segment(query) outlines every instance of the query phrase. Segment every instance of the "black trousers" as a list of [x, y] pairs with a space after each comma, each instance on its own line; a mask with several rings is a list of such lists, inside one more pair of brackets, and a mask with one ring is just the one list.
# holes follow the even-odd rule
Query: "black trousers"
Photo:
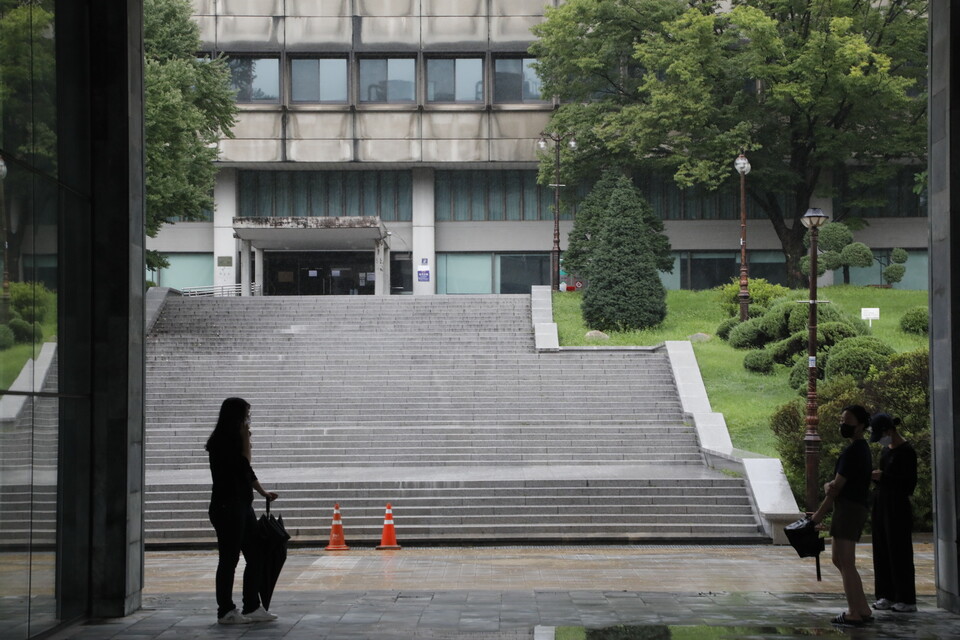
[[226, 503], [228, 504], [210, 504], [209, 514], [210, 520], [216, 530], [219, 559], [216, 574], [216, 597], [218, 608], [218, 618], [223, 616], [235, 608], [232, 596], [235, 573], [241, 552], [246, 564], [243, 575], [243, 613], [252, 612], [260, 606], [259, 590], [263, 566], [262, 548], [257, 537], [257, 520], [251, 504]]
[[916, 604], [915, 573], [912, 543], [912, 508], [908, 497], [897, 497], [891, 498], [878, 494], [875, 499], [872, 515], [872, 542], [876, 598], [885, 598], [895, 603]]

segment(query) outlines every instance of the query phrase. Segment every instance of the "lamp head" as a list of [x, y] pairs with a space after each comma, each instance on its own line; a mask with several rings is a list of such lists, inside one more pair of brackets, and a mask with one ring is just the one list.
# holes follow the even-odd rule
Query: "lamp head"
[[748, 174], [751, 170], [751, 166], [748, 160], [742, 152], [735, 160], [734, 164], [735, 168], [740, 174], [744, 176]]
[[575, 138], [571, 138], [568, 143], [569, 148], [572, 150], [576, 150], [577, 148], [577, 142]]
[[802, 224], [808, 229], [821, 227], [827, 222], [828, 217], [820, 208], [810, 208], [801, 219]]
[[7, 175], [7, 167], [2, 157], [0, 157], [0, 180], [4, 179]]
[[548, 144], [547, 146], [546, 138], [542, 137], [538, 140], [537, 144], [538, 148], [542, 151], [546, 151]]

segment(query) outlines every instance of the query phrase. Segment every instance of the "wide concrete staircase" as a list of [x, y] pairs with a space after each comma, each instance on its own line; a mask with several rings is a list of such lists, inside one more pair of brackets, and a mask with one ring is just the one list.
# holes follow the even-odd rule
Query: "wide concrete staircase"
[[380, 539], [386, 502], [392, 503], [400, 543], [460, 542], [477, 543], [570, 541], [743, 540], [763, 537], [743, 481], [706, 468], [694, 428], [685, 423], [666, 353], [660, 350], [571, 350], [536, 352], [529, 296], [168, 298], [147, 344], [147, 470], [146, 523], [148, 544], [208, 543], [214, 539], [206, 514], [210, 480], [203, 446], [225, 396], [242, 396], [252, 403], [254, 466], [263, 485], [282, 494], [275, 506], [298, 543], [327, 543], [334, 503], [340, 503], [348, 544], [376, 544]]

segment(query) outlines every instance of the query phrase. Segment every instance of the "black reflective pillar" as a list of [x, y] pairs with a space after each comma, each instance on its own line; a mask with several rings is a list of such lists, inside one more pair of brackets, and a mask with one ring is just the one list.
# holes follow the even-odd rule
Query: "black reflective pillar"
[[933, 446], [936, 574], [938, 605], [960, 613], [960, 464], [960, 444], [956, 422], [960, 407], [960, 336], [956, 327], [960, 319], [960, 54], [960, 6], [950, 0], [933, 0], [930, 4], [929, 195], [930, 237], [930, 357]]

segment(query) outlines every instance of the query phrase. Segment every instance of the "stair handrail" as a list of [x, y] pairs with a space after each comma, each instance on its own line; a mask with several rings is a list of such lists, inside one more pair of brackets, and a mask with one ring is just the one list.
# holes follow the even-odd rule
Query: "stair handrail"
[[[242, 284], [236, 284], [232, 285], [216, 285], [189, 287], [180, 288], [179, 290], [183, 296], [233, 297], [243, 295], [244, 288]], [[261, 295], [262, 290], [259, 283], [251, 283], [250, 288], [250, 295], [257, 296]]]

